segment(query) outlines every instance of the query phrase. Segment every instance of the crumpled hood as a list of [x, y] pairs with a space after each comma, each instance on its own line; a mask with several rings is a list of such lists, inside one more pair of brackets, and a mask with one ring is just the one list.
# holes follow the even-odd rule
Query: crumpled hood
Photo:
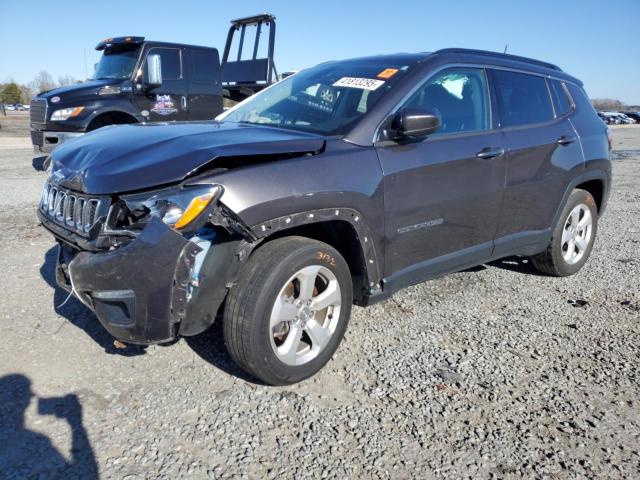
[[52, 176], [55, 182], [67, 188], [91, 194], [112, 194], [146, 189], [181, 181], [191, 172], [208, 163], [215, 169], [215, 158], [233, 156], [246, 156], [287, 153], [299, 154], [320, 151], [324, 144], [324, 138], [317, 135], [272, 127], [229, 123], [211, 122], [140, 125], [124, 125], [105, 127], [63, 144], [56, 148], [52, 154]]

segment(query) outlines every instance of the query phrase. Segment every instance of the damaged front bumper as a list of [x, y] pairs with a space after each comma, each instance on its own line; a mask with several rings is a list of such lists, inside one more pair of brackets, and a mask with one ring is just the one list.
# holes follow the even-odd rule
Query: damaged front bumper
[[189, 296], [189, 284], [196, 257], [201, 248], [164, 224], [157, 218], [151, 221], [138, 236], [129, 243], [116, 249], [100, 252], [79, 251], [61, 241], [56, 276], [58, 283], [68, 291], [72, 293], [94, 312], [105, 329], [116, 338], [128, 342], [142, 344], [161, 343], [177, 338], [179, 325], [186, 315]]

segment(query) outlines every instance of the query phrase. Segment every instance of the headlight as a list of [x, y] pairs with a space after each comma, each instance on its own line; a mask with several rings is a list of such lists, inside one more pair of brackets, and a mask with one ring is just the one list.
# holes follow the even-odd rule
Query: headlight
[[75, 117], [81, 113], [84, 109], [84, 107], [76, 107], [72, 108], [66, 108], [57, 110], [52, 113], [50, 120], [53, 121], [63, 121], [69, 118]]
[[143, 194], [122, 197], [130, 212], [140, 219], [147, 216], [156, 216], [169, 226], [178, 230], [182, 230], [194, 224], [194, 223], [213, 201], [217, 200], [221, 195], [223, 190], [221, 185], [198, 185], [164, 190], [143, 199]]

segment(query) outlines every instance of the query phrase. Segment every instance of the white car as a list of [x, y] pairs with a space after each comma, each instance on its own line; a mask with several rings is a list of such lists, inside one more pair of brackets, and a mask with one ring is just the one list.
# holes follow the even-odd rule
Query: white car
[[5, 110], [10, 111], [15, 111], [16, 109], [14, 105], [6, 105], [5, 108]]

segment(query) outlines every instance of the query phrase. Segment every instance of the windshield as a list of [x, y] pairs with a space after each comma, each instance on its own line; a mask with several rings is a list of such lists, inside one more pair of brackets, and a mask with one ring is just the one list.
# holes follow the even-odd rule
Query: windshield
[[132, 49], [128, 44], [126, 49], [121, 48], [115, 49], [104, 50], [103, 54], [95, 69], [94, 79], [121, 79], [130, 78], [136, 63], [139, 53], [139, 48], [137, 45]]
[[279, 82], [268, 89], [246, 100], [234, 108], [218, 117], [218, 121], [258, 124], [294, 129], [327, 135], [343, 135], [377, 103], [408, 71], [409, 66], [384, 63], [382, 58], [380, 61], [360, 61], [334, 62], [320, 65], [300, 72]]

